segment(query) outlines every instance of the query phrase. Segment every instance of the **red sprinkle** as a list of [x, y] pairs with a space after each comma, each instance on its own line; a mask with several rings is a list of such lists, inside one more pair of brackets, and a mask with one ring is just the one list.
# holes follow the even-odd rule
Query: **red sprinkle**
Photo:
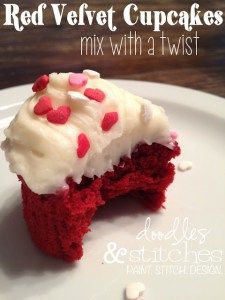
[[83, 158], [86, 154], [90, 147], [90, 143], [87, 137], [84, 133], [80, 133], [82, 134], [79, 134], [78, 139], [78, 145], [77, 154], [78, 158]]
[[102, 122], [101, 126], [103, 131], [109, 131], [112, 127], [118, 120], [118, 113], [116, 112], [110, 112], [105, 114], [103, 119]]
[[46, 114], [53, 109], [52, 105], [52, 101], [51, 98], [50, 98], [46, 96], [42, 96], [34, 107], [34, 113], [37, 115], [44, 115]]
[[32, 88], [33, 92], [37, 92], [41, 91], [46, 88], [46, 87], [49, 82], [49, 76], [47, 75], [43, 75], [39, 77], [34, 83]]
[[94, 100], [98, 102], [102, 102], [103, 101], [105, 97], [105, 93], [102, 90], [98, 89], [87, 88], [86, 90], [85, 88], [84, 95], [87, 97], [92, 100]]
[[57, 124], [65, 124], [67, 121], [71, 113], [71, 111], [70, 107], [66, 106], [60, 106], [55, 110], [51, 110], [47, 115], [47, 119], [50, 123]]

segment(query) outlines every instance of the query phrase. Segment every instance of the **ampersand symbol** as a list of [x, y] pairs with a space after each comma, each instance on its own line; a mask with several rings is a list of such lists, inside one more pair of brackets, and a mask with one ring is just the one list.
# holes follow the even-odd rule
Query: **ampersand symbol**
[[127, 249], [125, 248], [118, 248], [117, 250], [117, 244], [114, 242], [109, 242], [107, 245], [107, 250], [104, 255], [104, 261], [109, 264], [115, 263], [123, 264], [124, 262], [124, 261], [119, 259], [119, 256], [125, 256], [127, 253]]

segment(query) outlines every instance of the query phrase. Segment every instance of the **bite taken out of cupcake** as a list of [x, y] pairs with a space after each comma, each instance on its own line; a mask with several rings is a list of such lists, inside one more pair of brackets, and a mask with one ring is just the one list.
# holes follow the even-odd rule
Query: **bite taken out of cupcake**
[[12, 172], [16, 173], [21, 183], [24, 217], [34, 243], [47, 254], [70, 261], [79, 260], [83, 254], [82, 244], [84, 235], [88, 232], [92, 220], [98, 207], [119, 196], [128, 195], [141, 201], [147, 209], [155, 211], [164, 206], [166, 188], [173, 180], [175, 172], [174, 166], [170, 161], [181, 153], [176, 139], [178, 135], [170, 130], [168, 119], [163, 108], [153, 104], [148, 100], [132, 94], [101, 78], [98, 72], [84, 69], [83, 73], [55, 73], [40, 76], [33, 85], [33, 95], [23, 104], [18, 113], [5, 132], [6, 140], [1, 144], [4, 151]]

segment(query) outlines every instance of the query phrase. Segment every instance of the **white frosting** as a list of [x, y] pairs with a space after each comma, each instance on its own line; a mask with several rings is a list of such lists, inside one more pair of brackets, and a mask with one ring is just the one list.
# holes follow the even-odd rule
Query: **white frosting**
[[89, 102], [89, 98], [88, 98], [83, 94], [81, 92], [69, 91], [68, 94], [71, 98], [71, 99], [76, 101], [77, 100], [88, 100]]
[[141, 118], [144, 123], [148, 123], [151, 120], [153, 116], [153, 112], [152, 105], [150, 101], [146, 102], [148, 103], [143, 103], [141, 106]]
[[[65, 186], [66, 177], [71, 177], [79, 184], [83, 175], [91, 178], [95, 175], [100, 176], [118, 164], [121, 157], [125, 155], [130, 156], [136, 145], [143, 142], [150, 144], [157, 142], [167, 145], [171, 142], [170, 138], [168, 121], [163, 109], [153, 104], [148, 100], [139, 97], [117, 87], [109, 81], [96, 77], [89, 77], [86, 86], [78, 89], [72, 88], [68, 83], [69, 73], [52, 73], [49, 77], [49, 83], [44, 91], [35, 94], [24, 103], [16, 117], [5, 131], [6, 138], [2, 147], [10, 164], [11, 171], [22, 176], [31, 190], [39, 194], [52, 193]], [[67, 105], [71, 108], [72, 112], [66, 124], [62, 125], [56, 125], [48, 122], [46, 116], [36, 116], [33, 111], [35, 105], [43, 94], [52, 97], [53, 106]], [[90, 149], [82, 159], [77, 157], [77, 138], [80, 133], [85, 133], [90, 142]], [[119, 118], [117, 123], [108, 131], [104, 132], [100, 126], [105, 113], [116, 111]], [[87, 100], [83, 95], [85, 88], [99, 88], [107, 95], [101, 103], [93, 100]]]

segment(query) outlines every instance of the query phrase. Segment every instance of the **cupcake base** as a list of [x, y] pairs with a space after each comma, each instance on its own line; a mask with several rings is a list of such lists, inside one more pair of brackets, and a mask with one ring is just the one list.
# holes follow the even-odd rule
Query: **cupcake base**
[[23, 210], [25, 220], [34, 243], [43, 251], [48, 254], [71, 262], [80, 259], [83, 254], [82, 244], [83, 236], [88, 232], [93, 217], [98, 207], [105, 204], [108, 201], [119, 196], [125, 195], [129, 195], [138, 199], [149, 209], [155, 211], [162, 207], [165, 200], [165, 192], [167, 187], [173, 180], [175, 172], [174, 165], [169, 161], [180, 154], [180, 149], [177, 142], [173, 150], [159, 144], [155, 143], [151, 145], [144, 144], [138, 145], [130, 158], [126, 157], [121, 158], [119, 165], [114, 167], [114, 171], [105, 173], [101, 178], [90, 179], [84, 176], [80, 185], [76, 184], [70, 177], [67, 181], [69, 188], [56, 194], [40, 195], [34, 193], [29, 189], [24, 180], [20, 178], [22, 185]]

